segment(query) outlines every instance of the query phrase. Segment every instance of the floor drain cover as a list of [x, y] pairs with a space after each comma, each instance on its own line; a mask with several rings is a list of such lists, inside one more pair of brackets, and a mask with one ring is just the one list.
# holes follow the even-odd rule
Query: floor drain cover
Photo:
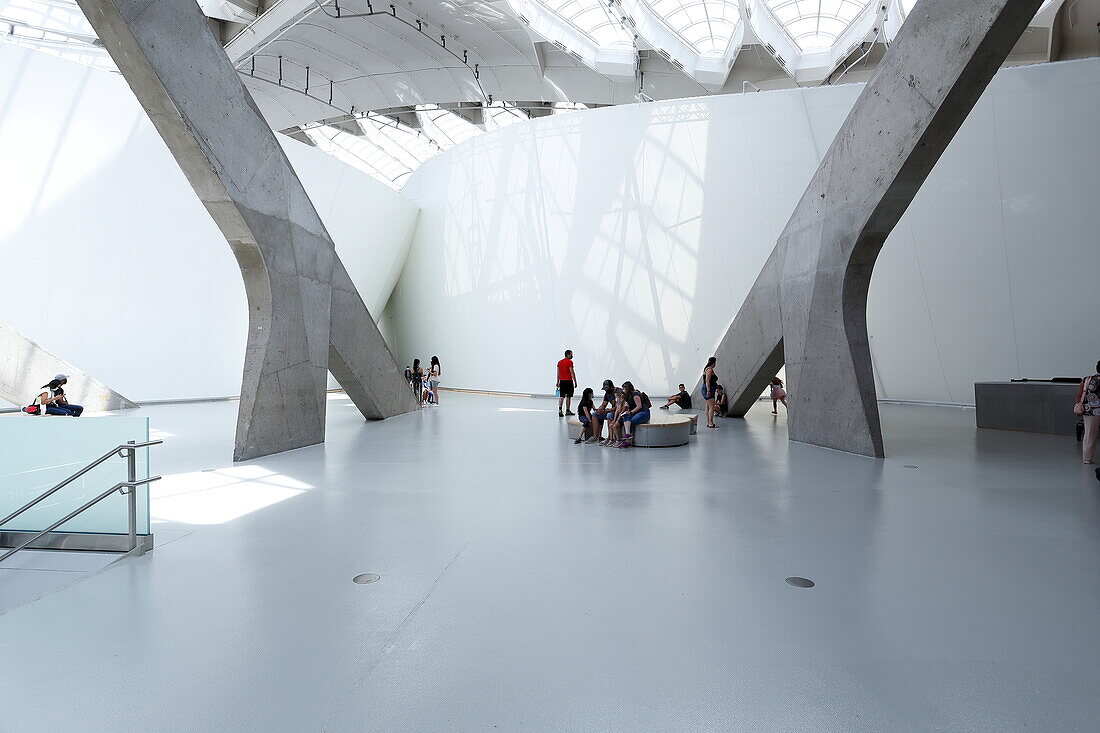
[[374, 573], [364, 573], [358, 575], [353, 578], [353, 582], [359, 584], [367, 584], [375, 582], [379, 580], [380, 576]]
[[800, 577], [786, 577], [786, 583], [794, 587], [801, 588], [811, 588], [815, 586], [814, 582], [806, 578]]

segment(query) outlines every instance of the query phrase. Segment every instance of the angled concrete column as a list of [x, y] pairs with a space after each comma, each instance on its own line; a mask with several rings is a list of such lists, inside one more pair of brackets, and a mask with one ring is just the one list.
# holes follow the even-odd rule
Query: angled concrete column
[[290, 164], [193, 0], [79, 0], [80, 6], [232, 248], [242, 270], [248, 301], [250, 320], [234, 456], [238, 461], [322, 442], [325, 429], [325, 389], [331, 354], [342, 357], [332, 370], [366, 417], [383, 418], [415, 409], [417, 404], [336, 254], [333, 243]]
[[743, 415], [781, 365], [786, 364], [791, 401], [788, 424], [790, 439], [879, 458], [884, 455], [866, 328], [866, 298], [872, 270], [882, 245], [1037, 10], [1041, 0], [920, 0], [835, 138], [745, 302], [716, 352], [735, 415]]
[[0, 323], [0, 398], [19, 406], [26, 406], [41, 390], [41, 386], [60, 373], [69, 375], [70, 379], [64, 391], [72, 403], [82, 405], [89, 411], [129, 409], [139, 407], [103, 383], [91, 377], [71, 363], [59, 357], [25, 337], [8, 325]]

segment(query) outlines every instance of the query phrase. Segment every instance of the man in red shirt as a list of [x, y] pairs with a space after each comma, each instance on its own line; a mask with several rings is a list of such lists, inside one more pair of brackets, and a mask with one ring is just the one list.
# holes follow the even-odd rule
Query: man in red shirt
[[[556, 378], [559, 397], [559, 417], [576, 414], [570, 410], [571, 399], [577, 382], [572, 360], [573, 352], [567, 349], [564, 353], [564, 358], [557, 363]], [[561, 411], [564, 400], [565, 412]]]

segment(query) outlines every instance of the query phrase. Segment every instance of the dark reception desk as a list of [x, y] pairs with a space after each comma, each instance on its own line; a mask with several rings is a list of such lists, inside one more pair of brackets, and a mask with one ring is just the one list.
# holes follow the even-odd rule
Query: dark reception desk
[[999, 381], [975, 383], [976, 425], [980, 428], [992, 428], [1066, 435], [1073, 435], [1078, 417], [1072, 412], [1078, 383], [1034, 381], [1018, 382]]

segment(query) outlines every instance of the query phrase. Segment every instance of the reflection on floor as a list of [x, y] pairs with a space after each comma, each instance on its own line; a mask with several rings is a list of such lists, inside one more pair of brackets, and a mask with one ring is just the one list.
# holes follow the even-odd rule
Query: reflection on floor
[[[156, 532], [180, 538], [0, 616], [0, 657], [20, 662], [0, 666], [0, 729], [358, 731], [796, 730], [1003, 729], [1092, 730], [1100, 709], [1093, 683], [1100, 669], [1100, 634], [1094, 633], [1100, 598], [1100, 485], [1077, 457], [1073, 438], [974, 430], [972, 411], [888, 406], [882, 409], [889, 459], [877, 461], [786, 442], [784, 418], [757, 406], [746, 421], [726, 420], [684, 448], [624, 451], [570, 443], [548, 401], [444, 394], [442, 407], [378, 423], [364, 423], [346, 398], [331, 399], [328, 444], [234, 466], [230, 463], [235, 403], [165, 406], [144, 410], [170, 438], [154, 458], [156, 472], [169, 474], [152, 501]], [[783, 582], [789, 575], [810, 578], [817, 586], [802, 590]], [[382, 575], [375, 584], [352, 583], [360, 572]]]

